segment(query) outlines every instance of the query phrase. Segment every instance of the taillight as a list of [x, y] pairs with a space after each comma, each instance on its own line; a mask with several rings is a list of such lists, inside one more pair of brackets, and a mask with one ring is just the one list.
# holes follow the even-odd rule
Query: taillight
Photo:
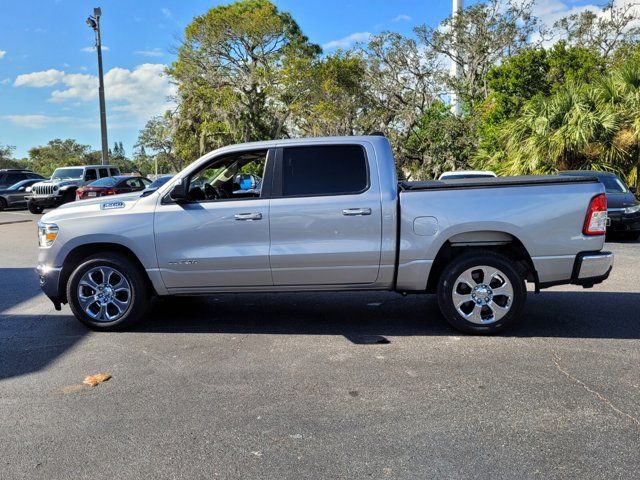
[[112, 189], [106, 189], [103, 194], [106, 195], [113, 195], [117, 194], [116, 190]]
[[82, 193], [84, 193], [80, 190], [76, 190], [76, 200], [81, 199], [82, 197]]
[[603, 193], [593, 197], [590, 202], [583, 228], [583, 235], [602, 235], [606, 233], [607, 213], [607, 204], [606, 195]]

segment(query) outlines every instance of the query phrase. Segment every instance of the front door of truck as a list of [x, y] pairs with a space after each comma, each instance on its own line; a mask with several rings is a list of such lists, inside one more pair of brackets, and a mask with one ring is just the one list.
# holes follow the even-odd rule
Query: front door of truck
[[381, 254], [381, 199], [376, 162], [370, 157], [375, 153], [356, 143], [336, 145], [318, 143], [317, 145], [285, 147], [277, 151], [270, 214], [271, 245], [270, 257], [274, 286], [372, 284], [378, 279]]
[[271, 155], [267, 150], [244, 152], [216, 159], [190, 177], [188, 184], [189, 200], [183, 203], [177, 203], [166, 198], [157, 207], [154, 222], [154, 230], [158, 262], [166, 287], [173, 291], [227, 287], [271, 286], [272, 282], [269, 261], [269, 192], [262, 186], [271, 182], [264, 178]]

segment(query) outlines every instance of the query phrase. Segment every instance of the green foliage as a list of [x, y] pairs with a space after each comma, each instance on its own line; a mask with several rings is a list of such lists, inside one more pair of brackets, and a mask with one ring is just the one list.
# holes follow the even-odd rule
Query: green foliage
[[[138, 150], [134, 157], [134, 162], [139, 170], [146, 174], [155, 173], [157, 165], [157, 173], [176, 173], [186, 166], [187, 162], [180, 156], [176, 152], [174, 136], [176, 131], [176, 117], [169, 111], [162, 116], [158, 116], [154, 117], [148, 121], [143, 130], [140, 131], [137, 146]], [[151, 156], [147, 154], [147, 148], [151, 152]]]
[[55, 139], [50, 141], [44, 146], [39, 146], [31, 148], [28, 152], [28, 157], [25, 162], [26, 167], [45, 176], [49, 176], [56, 168], [64, 166], [77, 166], [92, 163], [100, 163], [99, 158], [99, 152], [97, 162], [92, 155], [91, 147], [88, 145], [83, 145], [72, 139]]
[[14, 146], [0, 144], [0, 169], [5, 168], [19, 168], [20, 164], [13, 157], [13, 151], [16, 150]]
[[474, 152], [476, 142], [472, 117], [459, 117], [452, 114], [448, 106], [441, 102], [435, 102], [420, 119], [417, 126], [409, 137], [406, 146], [406, 155], [403, 169], [399, 174], [403, 177], [413, 179], [425, 179], [436, 178], [445, 171], [463, 169], [467, 168]]

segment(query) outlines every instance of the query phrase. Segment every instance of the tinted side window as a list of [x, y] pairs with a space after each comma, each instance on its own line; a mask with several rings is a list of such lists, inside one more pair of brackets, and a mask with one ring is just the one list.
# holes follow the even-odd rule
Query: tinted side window
[[283, 152], [283, 178], [283, 196], [354, 194], [364, 191], [368, 184], [368, 174], [367, 163], [363, 148], [357, 145], [344, 145], [340, 146], [321, 146], [285, 148]]
[[9, 184], [13, 184], [18, 182], [26, 178], [26, 174], [16, 173], [8, 173], [5, 179], [5, 182]]
[[85, 181], [92, 181], [97, 179], [97, 174], [95, 169], [87, 169], [85, 173]]
[[100, 178], [106, 177], [109, 176], [108, 171], [106, 168], [100, 168], [99, 170], [99, 174]]
[[110, 175], [113, 176], [118, 176], [119, 174], [119, 173], [118, 169], [114, 168], [111, 168], [110, 171]]

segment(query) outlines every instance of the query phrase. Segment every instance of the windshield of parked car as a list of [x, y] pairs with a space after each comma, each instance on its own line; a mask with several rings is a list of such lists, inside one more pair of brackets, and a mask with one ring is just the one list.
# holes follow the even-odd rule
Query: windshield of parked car
[[150, 184], [148, 188], [158, 188], [168, 182], [172, 177], [173, 176], [163, 176], [165, 177], [160, 177], [155, 180]]
[[30, 185], [33, 183], [37, 183], [32, 180], [23, 180], [21, 181], [16, 183], [9, 187], [8, 186], [8, 190], [13, 190], [11, 191], [17, 190], [21, 187]]
[[622, 181], [618, 178], [614, 176], [607, 176], [605, 177], [600, 177], [600, 181], [605, 187], [606, 193], [627, 193], [627, 188]]
[[50, 180], [56, 180], [71, 179], [82, 178], [83, 174], [83, 168], [57, 168], [53, 173]]
[[117, 181], [114, 177], [106, 177], [95, 181], [89, 184], [89, 186], [94, 187], [111, 187], [116, 185]]

